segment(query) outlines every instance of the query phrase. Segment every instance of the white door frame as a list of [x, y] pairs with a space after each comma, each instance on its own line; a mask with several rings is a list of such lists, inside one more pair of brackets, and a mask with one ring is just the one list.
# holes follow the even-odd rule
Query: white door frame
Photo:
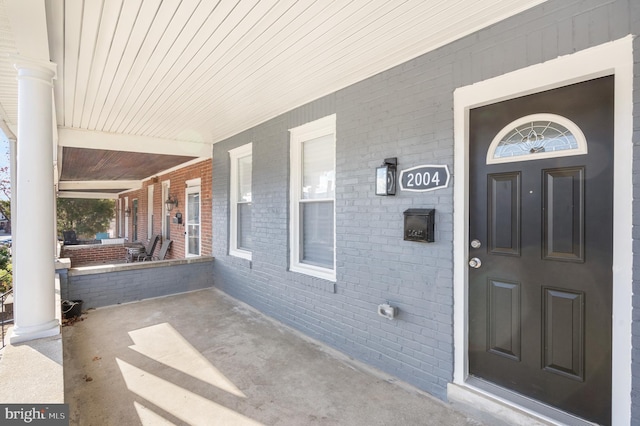
[[[124, 236], [128, 241], [129, 235], [129, 217], [131, 213], [127, 214], [125, 213], [124, 221]], [[125, 212], [128, 208], [129, 210], [129, 197], [124, 197], [125, 203], [124, 201], [125, 208]]]
[[[186, 182], [185, 197], [185, 214], [183, 220], [183, 224], [185, 231], [185, 257], [189, 257], [200, 256], [202, 252], [202, 208], [201, 179], [197, 178]], [[189, 212], [188, 208], [189, 204], [188, 200], [189, 194], [195, 194], [195, 193], [199, 194], [199, 221], [198, 225], [199, 234], [198, 238], [199, 246], [198, 254], [193, 254], [189, 253], [189, 238], [188, 231], [189, 223], [188, 225]]]
[[166, 180], [162, 181], [161, 200], [162, 210], [161, 217], [162, 215], [161, 226], [162, 237], [167, 239], [169, 223], [167, 223], [167, 217], [171, 213], [167, 210], [165, 202], [169, 199], [170, 191], [170, 180]]
[[147, 195], [147, 239], [150, 240], [153, 238], [153, 230], [154, 208], [154, 185], [149, 185], [147, 190], [148, 194]]
[[123, 235], [123, 209], [122, 207], [123, 203], [123, 199], [119, 197], [117, 201], [118, 205], [117, 209], [118, 215], [118, 224], [117, 237], [122, 239]]
[[632, 250], [632, 169], [633, 147], [632, 143], [633, 123], [633, 39], [631, 35], [622, 39], [594, 47], [455, 90], [454, 95], [454, 123], [455, 157], [454, 172], [455, 179], [454, 193], [454, 384], [464, 387], [468, 374], [468, 279], [469, 167], [468, 132], [469, 109], [608, 75], [614, 75], [615, 80], [614, 121], [614, 189], [613, 278], [612, 364], [612, 424], [629, 424], [631, 413], [631, 370], [632, 272], [633, 263]]

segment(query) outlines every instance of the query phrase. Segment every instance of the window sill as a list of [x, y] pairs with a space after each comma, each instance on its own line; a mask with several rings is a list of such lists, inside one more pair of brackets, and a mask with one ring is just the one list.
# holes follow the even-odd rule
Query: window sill
[[295, 264], [290, 267], [290, 271], [299, 273], [330, 281], [332, 282], [336, 282], [336, 275], [335, 270], [330, 270], [325, 268], [315, 267], [310, 265], [302, 264]]
[[251, 261], [252, 259], [252, 252], [241, 250], [233, 250], [233, 249], [229, 251], [229, 255], [232, 256], [242, 258]]

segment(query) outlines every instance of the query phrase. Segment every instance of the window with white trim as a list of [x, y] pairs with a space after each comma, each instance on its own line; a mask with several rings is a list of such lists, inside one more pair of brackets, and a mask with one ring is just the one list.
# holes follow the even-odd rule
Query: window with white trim
[[335, 157], [336, 145], [335, 132], [336, 118], [335, 114], [290, 130], [291, 181], [290, 186], [290, 241], [291, 247], [290, 270], [334, 281], [336, 277], [335, 268]]
[[230, 240], [229, 251], [230, 255], [236, 256], [251, 260], [251, 252], [253, 245], [251, 229], [252, 191], [252, 144], [250, 143], [229, 151], [230, 159]]

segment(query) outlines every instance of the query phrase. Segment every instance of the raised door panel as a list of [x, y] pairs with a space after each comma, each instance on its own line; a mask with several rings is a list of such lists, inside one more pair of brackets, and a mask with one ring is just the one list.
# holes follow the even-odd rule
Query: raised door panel
[[584, 348], [585, 337], [584, 332], [584, 297], [583, 293], [559, 289], [543, 288], [544, 307], [543, 318], [544, 323], [543, 330], [544, 358], [543, 363], [545, 371], [561, 375], [579, 381], [584, 381], [584, 359], [585, 355]]
[[491, 353], [509, 358], [515, 361], [519, 361], [521, 354], [521, 330], [520, 283], [508, 282], [490, 279], [489, 284], [488, 310], [489, 314], [487, 317], [488, 323], [488, 349]]
[[488, 178], [488, 229], [489, 247], [492, 254], [496, 254], [520, 256], [520, 235], [521, 231], [520, 226], [520, 172], [508, 172], [510, 173], [490, 174]]
[[558, 169], [543, 170], [543, 258], [549, 260], [576, 262], [584, 262], [585, 250], [584, 245], [584, 167], [570, 167]]

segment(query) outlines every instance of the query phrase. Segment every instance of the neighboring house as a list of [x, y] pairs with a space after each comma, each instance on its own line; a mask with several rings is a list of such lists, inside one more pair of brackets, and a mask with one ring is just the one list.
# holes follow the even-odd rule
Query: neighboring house
[[2, 214], [0, 212], [0, 230], [1, 230], [7, 233], [10, 233], [11, 231], [10, 221]]
[[[171, 239], [172, 243], [166, 257], [168, 259], [177, 259], [186, 257], [211, 255], [212, 245], [211, 212], [211, 199], [212, 159], [199, 159], [180, 167], [160, 173], [152, 178], [143, 181], [140, 189], [120, 193], [116, 202], [116, 228], [119, 238], [126, 238], [129, 242], [140, 241], [145, 243], [154, 235], [161, 235], [163, 239]], [[168, 199], [174, 203], [167, 203]]]

